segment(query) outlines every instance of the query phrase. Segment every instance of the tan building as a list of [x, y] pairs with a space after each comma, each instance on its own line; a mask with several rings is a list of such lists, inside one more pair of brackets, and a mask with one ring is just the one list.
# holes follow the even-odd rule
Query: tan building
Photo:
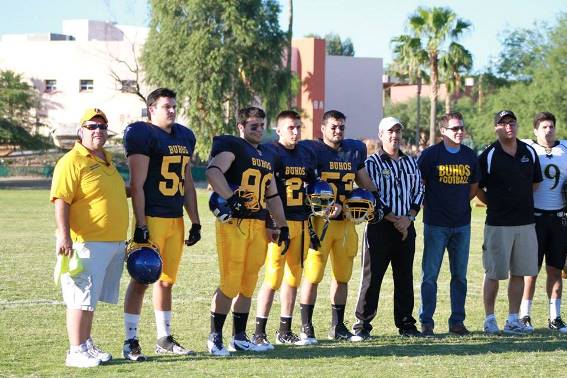
[[[34, 34], [2, 35], [0, 39], [0, 69], [8, 69], [23, 74], [40, 93], [42, 108], [38, 110], [38, 119], [48, 127], [39, 131], [43, 134], [51, 133], [59, 146], [67, 146], [74, 141], [79, 119], [86, 107], [100, 107], [109, 116], [110, 131], [120, 136], [126, 125], [145, 116], [145, 103], [131, 91], [136, 82], [136, 60], [147, 37], [148, 29], [92, 20], [68, 20], [63, 22], [63, 34], [46, 33]], [[325, 40], [307, 38], [293, 40], [292, 67], [303, 83], [295, 104], [303, 111], [304, 137], [313, 138], [320, 136], [320, 122], [324, 111], [335, 108], [347, 115], [347, 137], [360, 139], [375, 138], [378, 123], [382, 116], [382, 59], [327, 56], [325, 52]], [[148, 88], [142, 87], [141, 93], [148, 94]], [[138, 82], [143, 83], [143, 77], [139, 77]]]

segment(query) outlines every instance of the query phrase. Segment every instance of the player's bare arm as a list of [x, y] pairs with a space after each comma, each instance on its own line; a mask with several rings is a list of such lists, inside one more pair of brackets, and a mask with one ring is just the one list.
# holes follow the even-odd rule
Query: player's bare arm
[[197, 196], [191, 170], [191, 164], [190, 161], [187, 165], [184, 175], [184, 206], [187, 213], [190, 219], [192, 224], [201, 224], [200, 220], [197, 201]]
[[287, 222], [286, 220], [282, 202], [277, 190], [277, 186], [274, 180], [271, 181], [266, 191], [266, 204], [270, 213], [275, 221], [278, 228], [287, 227]]
[[207, 179], [213, 190], [221, 196], [226, 199], [230, 198], [234, 194], [229, 185], [224, 174], [228, 170], [235, 159], [235, 156], [232, 152], [224, 151], [215, 156], [210, 162], [207, 168], [206, 175]]
[[131, 191], [133, 209], [137, 226], [146, 226], [145, 213], [145, 203], [144, 184], [147, 177], [149, 162], [149, 157], [141, 154], [136, 154], [128, 156], [128, 163], [130, 171], [130, 193]]

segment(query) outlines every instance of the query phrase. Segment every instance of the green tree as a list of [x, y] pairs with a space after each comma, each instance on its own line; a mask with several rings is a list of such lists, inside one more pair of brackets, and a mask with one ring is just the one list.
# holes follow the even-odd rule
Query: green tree
[[463, 46], [455, 42], [452, 42], [446, 52], [441, 55], [439, 64], [440, 70], [440, 75], [446, 87], [445, 110], [446, 113], [451, 112], [454, 99], [460, 94], [463, 83], [463, 74], [469, 71], [473, 65], [473, 58], [471, 53]]
[[354, 46], [350, 38], [346, 38], [345, 40], [341, 40], [341, 38], [338, 34], [334, 33], [329, 33], [322, 37], [319, 35], [310, 33], [304, 37], [309, 37], [321, 39], [325, 39], [326, 43], [326, 54], [334, 56], [354, 56], [355, 53]]
[[496, 74], [508, 80], [517, 81], [530, 81], [537, 66], [543, 63], [548, 47], [548, 37], [550, 30], [548, 24], [536, 23], [532, 29], [523, 28], [505, 31], [502, 41], [502, 49], [496, 61]]
[[286, 44], [285, 33], [279, 28], [278, 17], [280, 10], [277, 0], [244, 0], [240, 1], [222, 0], [201, 1], [197, 0], [150, 0], [150, 30], [143, 51], [142, 60], [149, 84], [173, 87], [178, 92], [178, 105], [181, 112], [188, 117], [190, 124], [198, 136], [197, 153], [202, 160], [208, 155], [213, 136], [234, 131], [234, 123], [238, 109], [261, 99], [268, 111], [275, 109], [267, 105], [277, 103], [291, 80], [284, 66], [282, 52]]
[[415, 144], [419, 145], [420, 140], [421, 100], [421, 92], [424, 79], [428, 81], [428, 76], [425, 70], [428, 60], [428, 56], [427, 51], [422, 48], [420, 39], [407, 35], [401, 35], [391, 39], [393, 55], [393, 61], [388, 69], [389, 75], [408, 80], [412, 84], [416, 84], [416, 116], [415, 139]]
[[32, 122], [30, 111], [36, 104], [36, 92], [29, 84], [25, 82], [22, 75], [9, 70], [2, 70], [0, 73], [0, 118], [4, 118], [27, 129], [31, 128]]
[[455, 12], [449, 8], [439, 7], [428, 8], [426, 7], [418, 7], [415, 13], [409, 17], [408, 28], [411, 35], [420, 39], [428, 53], [429, 61], [429, 71], [431, 79], [430, 116], [429, 125], [430, 131], [429, 140], [429, 144], [435, 143], [436, 117], [439, 80], [439, 58], [447, 42], [451, 40], [456, 41], [467, 30], [471, 27], [470, 22], [458, 18]]

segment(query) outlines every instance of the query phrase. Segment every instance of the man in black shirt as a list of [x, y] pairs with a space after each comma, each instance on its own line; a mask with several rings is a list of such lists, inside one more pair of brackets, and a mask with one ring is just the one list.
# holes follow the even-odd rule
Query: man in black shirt
[[479, 162], [481, 177], [479, 184], [478, 198], [487, 205], [487, 215], [484, 233], [483, 262], [485, 273], [483, 288], [483, 295], [486, 318], [484, 324], [484, 333], [495, 334], [500, 333], [494, 313], [494, 308], [500, 280], [508, 279], [510, 274], [508, 289], [509, 313], [504, 329], [505, 334], [524, 334], [532, 332], [518, 318], [523, 289], [524, 276], [537, 276], [537, 239], [535, 231], [535, 224], [533, 198], [533, 191], [542, 180], [539, 160], [534, 149], [516, 138], [517, 130], [517, 119], [512, 111], [504, 110], [496, 113], [494, 121], [497, 140], [480, 155]]

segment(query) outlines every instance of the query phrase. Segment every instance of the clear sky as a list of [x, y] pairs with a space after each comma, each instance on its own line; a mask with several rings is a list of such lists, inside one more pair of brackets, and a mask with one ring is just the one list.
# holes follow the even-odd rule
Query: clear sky
[[[475, 69], [481, 69], [489, 63], [490, 56], [496, 56], [500, 49], [500, 38], [504, 30], [522, 27], [532, 27], [535, 20], [554, 23], [559, 12], [567, 12], [567, 0], [466, 0], [444, 1], [431, 0], [427, 2], [415, 0], [294, 0], [294, 37], [301, 37], [310, 33], [322, 35], [331, 32], [337, 33], [343, 38], [350, 37], [354, 44], [356, 56], [363, 57], [382, 57], [387, 64], [391, 59], [390, 44], [391, 38], [403, 33], [408, 16], [419, 6], [449, 6], [461, 17], [473, 23], [473, 30], [461, 39], [461, 43], [473, 53], [475, 60]], [[147, 0], [0, 0], [2, 19], [0, 26], [0, 34], [34, 32], [61, 32], [61, 20], [66, 19], [82, 19], [109, 20], [124, 24], [143, 26], [149, 23]], [[280, 23], [283, 29], [287, 27], [287, 0], [279, 0], [282, 5]]]

